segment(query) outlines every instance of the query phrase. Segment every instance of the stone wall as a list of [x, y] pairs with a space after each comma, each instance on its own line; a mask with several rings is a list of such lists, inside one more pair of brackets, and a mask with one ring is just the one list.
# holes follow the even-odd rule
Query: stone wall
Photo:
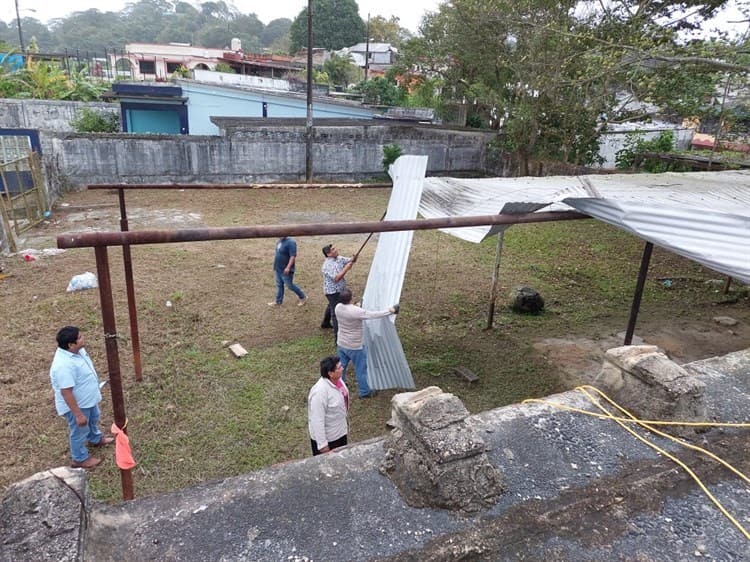
[[[278, 125], [258, 126], [223, 137], [199, 136], [96, 134], [48, 134], [42, 139], [49, 184], [70, 188], [80, 188], [86, 184], [122, 182], [127, 183], [257, 183], [281, 181], [305, 181], [305, 128], [295, 125]], [[428, 155], [428, 175], [477, 173], [485, 169], [486, 143], [494, 137], [493, 133], [405, 124], [385, 125], [359, 125], [353, 126], [316, 126], [313, 150], [313, 171], [315, 181], [358, 181], [383, 176], [383, 146], [397, 143], [405, 154]]]
[[84, 107], [97, 111], [110, 112], [119, 115], [120, 109], [118, 104], [95, 102], [79, 102], [55, 100], [3, 99], [0, 102], [0, 128], [17, 128], [34, 129], [42, 131], [72, 132], [73, 128], [69, 123], [77, 117], [77, 113]]

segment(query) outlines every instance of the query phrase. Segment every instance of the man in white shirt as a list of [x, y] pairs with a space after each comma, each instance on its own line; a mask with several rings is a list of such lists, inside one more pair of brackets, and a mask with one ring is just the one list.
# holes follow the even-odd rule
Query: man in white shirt
[[335, 308], [339, 301], [340, 292], [347, 287], [345, 277], [353, 265], [358, 259], [356, 254], [351, 258], [344, 257], [339, 255], [338, 248], [330, 243], [322, 248], [325, 259], [322, 268], [324, 293], [328, 302], [320, 328], [333, 328], [334, 334], [334, 344], [337, 340], [338, 323], [335, 313]]
[[367, 376], [367, 358], [366, 349], [363, 344], [363, 324], [365, 320], [384, 317], [393, 314], [397, 314], [399, 309], [398, 305], [394, 305], [383, 311], [366, 311], [352, 303], [352, 292], [348, 289], [343, 289], [339, 295], [339, 302], [334, 309], [338, 323], [338, 331], [337, 348], [344, 374], [350, 361], [354, 363], [355, 375], [357, 379], [359, 398], [368, 398], [374, 395], [374, 391], [370, 389]]

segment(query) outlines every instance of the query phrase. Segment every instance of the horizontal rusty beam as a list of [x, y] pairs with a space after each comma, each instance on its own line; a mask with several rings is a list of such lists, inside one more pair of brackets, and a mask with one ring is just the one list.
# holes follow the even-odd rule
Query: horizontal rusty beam
[[115, 189], [134, 190], [148, 189], [153, 190], [211, 190], [234, 189], [308, 189], [337, 188], [341, 189], [348, 188], [392, 188], [392, 183], [259, 183], [237, 184], [206, 184], [192, 183], [188, 184], [173, 183], [169, 184], [91, 184], [87, 186], [88, 189], [97, 190]]
[[336, 235], [363, 233], [467, 227], [489, 225], [506, 225], [567, 220], [586, 219], [590, 216], [573, 211], [550, 212], [521, 214], [516, 215], [506, 214], [409, 220], [275, 225], [264, 225], [243, 227], [203, 228], [175, 230], [155, 230], [72, 233], [61, 234], [57, 238], [58, 249], [70, 248], [151, 244], [258, 238], [275, 238], [285, 236], [299, 236]]

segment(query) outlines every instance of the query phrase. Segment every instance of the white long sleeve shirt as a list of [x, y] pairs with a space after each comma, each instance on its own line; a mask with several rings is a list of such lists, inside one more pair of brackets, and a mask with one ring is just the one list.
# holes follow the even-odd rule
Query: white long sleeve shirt
[[337, 342], [338, 346], [352, 350], [357, 350], [363, 348], [363, 324], [364, 320], [384, 317], [391, 314], [390, 310], [378, 311], [367, 311], [353, 304], [346, 304], [338, 303], [335, 309], [335, 312], [338, 323]]
[[328, 446], [329, 442], [336, 440], [348, 434], [347, 411], [346, 402], [340, 390], [328, 379], [321, 377], [311, 389], [308, 396], [308, 427], [310, 436], [316, 443], [318, 450]]

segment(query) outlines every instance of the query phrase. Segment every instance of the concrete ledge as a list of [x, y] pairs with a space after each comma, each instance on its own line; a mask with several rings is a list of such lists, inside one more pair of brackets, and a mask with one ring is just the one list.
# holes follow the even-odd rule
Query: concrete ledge
[[84, 470], [61, 467], [41, 472], [10, 486], [0, 505], [0, 561], [16, 561], [27, 560], [59, 562], [80, 560], [81, 540], [86, 529], [87, 501], [87, 482]]

